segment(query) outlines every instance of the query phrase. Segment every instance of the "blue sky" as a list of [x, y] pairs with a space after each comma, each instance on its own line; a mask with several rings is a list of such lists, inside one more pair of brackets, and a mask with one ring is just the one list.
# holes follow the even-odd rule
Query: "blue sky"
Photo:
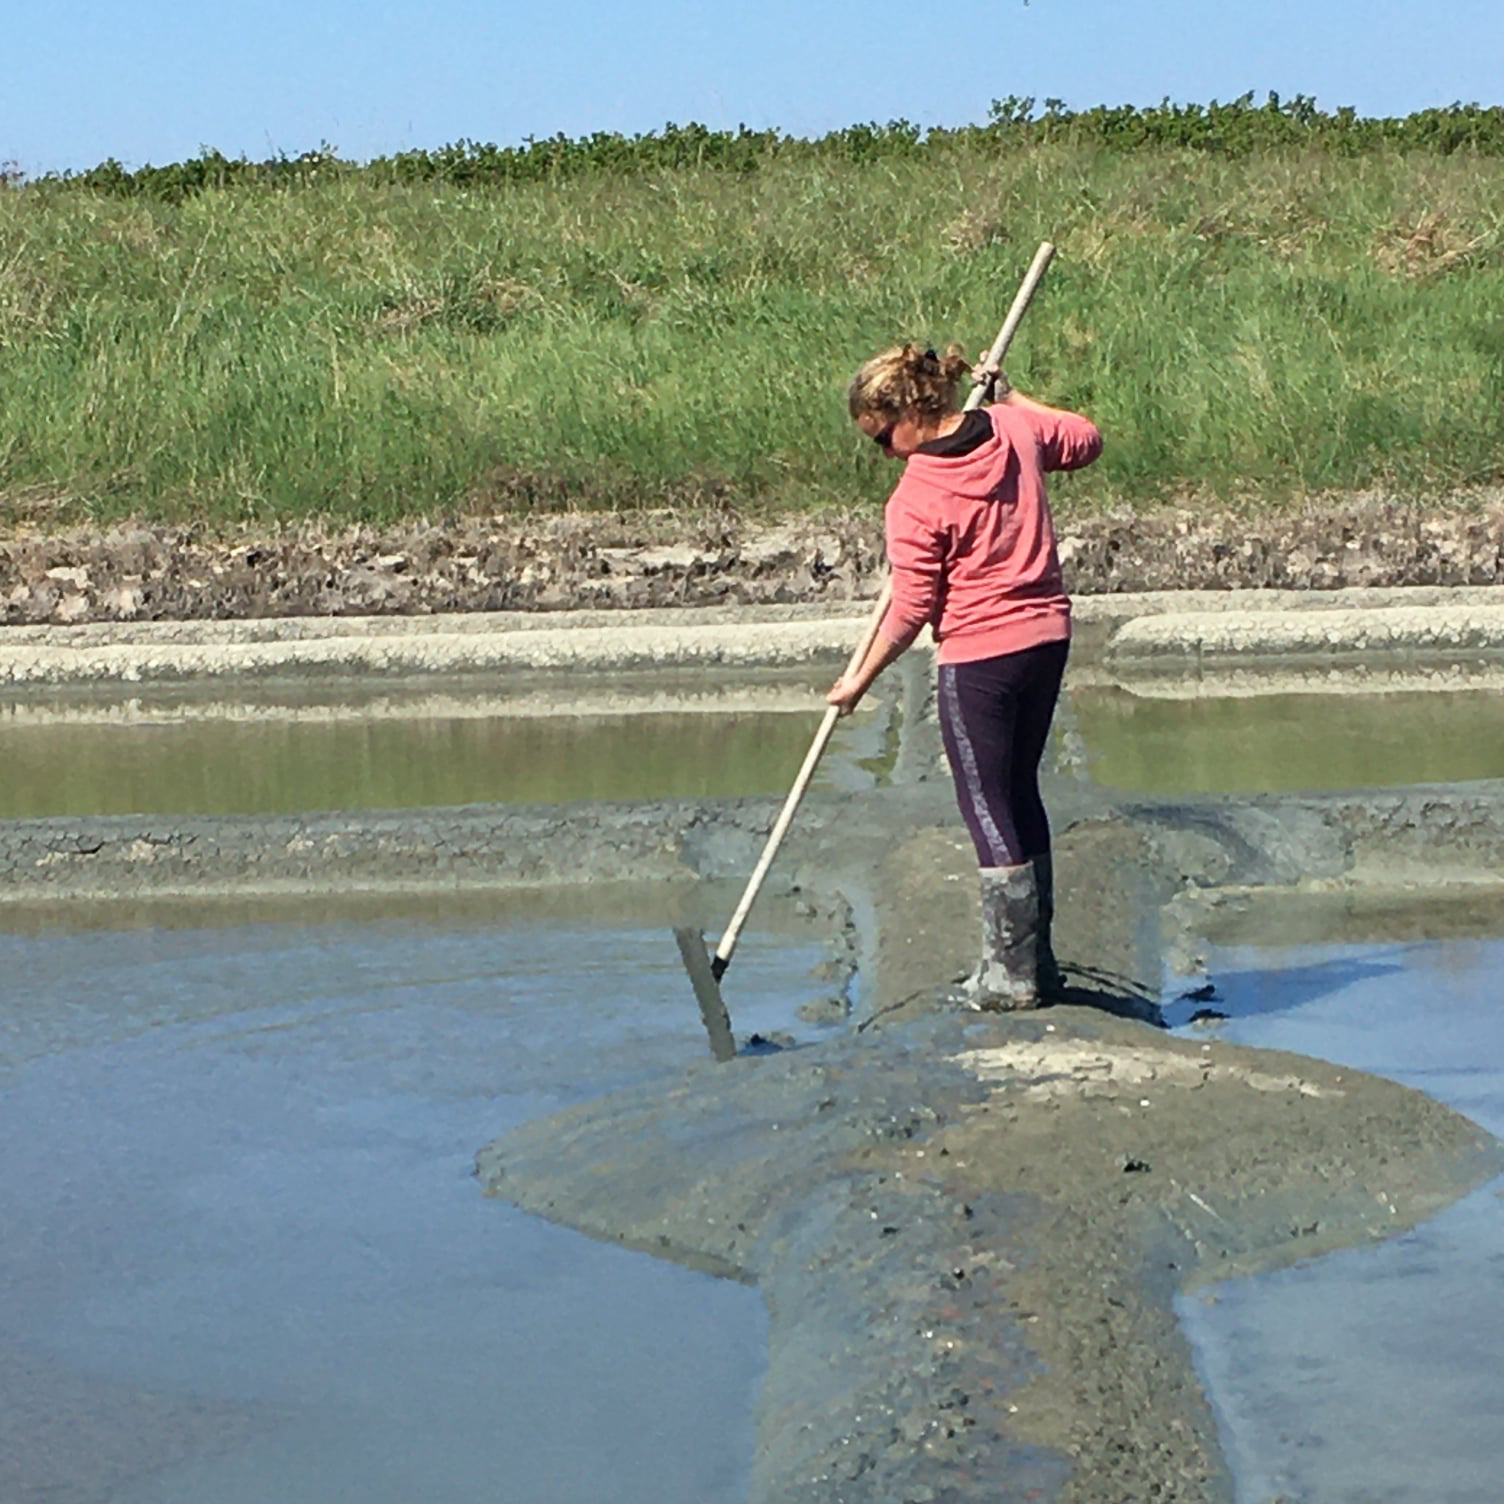
[[924, 8], [910, 0], [767, 0], [751, 5], [664, 0], [580, 0], [553, 6], [502, 0], [249, 0], [213, 5], [200, 0], [28, 0], [2, 22], [7, 65], [0, 100], [0, 162], [14, 161], [31, 174], [90, 166], [112, 155], [131, 166], [180, 160], [207, 145], [256, 158], [332, 143], [349, 159], [467, 139], [512, 144], [530, 135], [653, 130], [669, 120], [815, 134], [856, 122], [904, 117], [929, 126], [984, 120], [990, 100], [1012, 94], [1062, 98], [1070, 105], [1228, 99], [1246, 91], [1313, 94], [1326, 108], [1349, 103], [1365, 114], [1395, 114], [1454, 101], [1504, 101], [1504, 0], [992, 0], [979, 7]]

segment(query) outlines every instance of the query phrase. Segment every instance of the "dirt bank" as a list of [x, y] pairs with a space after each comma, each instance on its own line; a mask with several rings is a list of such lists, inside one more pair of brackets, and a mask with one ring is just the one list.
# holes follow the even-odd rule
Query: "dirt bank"
[[[391, 527], [252, 529], [221, 537], [197, 528], [131, 525], [56, 534], [13, 532], [0, 538], [0, 624], [364, 615], [772, 602], [840, 602], [869, 592], [881, 559], [880, 517], [874, 512], [822, 515], [773, 525], [728, 513], [644, 513], [475, 518]], [[1080, 594], [1169, 589], [1335, 588], [1366, 585], [1491, 585], [1504, 583], [1504, 500], [1491, 493], [1440, 509], [1373, 497], [1261, 516], [1209, 507], [1063, 519], [1062, 554], [1071, 588]]]
[[[1187, 959], [1218, 895], [1366, 881], [1497, 879], [1504, 870], [1504, 788], [1123, 806], [1081, 788], [1051, 787], [1062, 909], [1057, 938], [1074, 983], [1069, 1006], [1002, 1020], [962, 1014], [945, 1001], [946, 985], [975, 945], [974, 859], [938, 787], [889, 791], [882, 822], [862, 817], [873, 799], [811, 810], [784, 878], [849, 894], [868, 978], [858, 1034], [829, 1048], [700, 1068], [526, 1127], [481, 1153], [477, 1170], [490, 1191], [592, 1234], [759, 1283], [773, 1317], [769, 1375], [760, 1406], [754, 1504], [906, 1504], [915, 1500], [1228, 1503], [1234, 1493], [1171, 1301], [1178, 1290], [1394, 1234], [1504, 1167], [1498, 1144], [1421, 1093], [1312, 1061], [1166, 1038], [1156, 1006], [1169, 948]], [[715, 843], [699, 843], [698, 860], [717, 860]]]
[[[875, 893], [880, 997], [864, 1028], [832, 1046], [697, 1068], [526, 1126], [481, 1153], [477, 1171], [489, 1191], [593, 1235], [758, 1283], [773, 1315], [769, 1373], [761, 1401], [752, 1504], [1057, 1501], [1072, 1504], [1149, 1500], [1226, 1504], [1234, 1494], [1171, 1302], [1185, 1287], [1393, 1234], [1504, 1167], [1500, 1148], [1481, 1130], [1416, 1091], [1308, 1060], [1168, 1037], [1154, 1025], [1160, 904], [1187, 876], [1266, 880], [1293, 859], [1286, 834], [1218, 828], [1214, 819], [1172, 815], [1150, 827], [1100, 808], [1067, 821], [1057, 848], [1064, 907], [1060, 946], [1075, 981], [1071, 1005], [1007, 1019], [964, 1014], [943, 1001], [944, 980], [970, 951], [970, 855], [941, 824], [886, 841]], [[877, 842], [850, 819], [824, 826], [821, 867], [848, 882], [873, 869]]]
[[526, 1127], [480, 1155], [479, 1174], [492, 1192], [599, 1237], [758, 1282], [773, 1314], [768, 1382], [761, 1400], [753, 1504], [905, 1504], [915, 1501], [1230, 1501], [1213, 1425], [1169, 1304], [1175, 1290], [1240, 1270], [1268, 1268], [1403, 1229], [1504, 1163], [1483, 1133], [1416, 1092], [1305, 1060], [1175, 1041], [1086, 1007], [1003, 1021], [921, 1020], [819, 1051], [704, 1068]]

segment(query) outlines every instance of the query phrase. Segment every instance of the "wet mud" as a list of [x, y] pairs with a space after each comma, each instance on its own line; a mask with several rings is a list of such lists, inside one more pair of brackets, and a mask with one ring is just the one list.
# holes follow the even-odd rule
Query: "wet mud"
[[[525, 1127], [482, 1152], [477, 1171], [491, 1192], [588, 1233], [759, 1284], [773, 1317], [770, 1370], [761, 1405], [754, 1504], [801, 1500], [1231, 1500], [1232, 1485], [1172, 1307], [1176, 1293], [1212, 1279], [1271, 1268], [1403, 1230], [1504, 1168], [1492, 1136], [1416, 1091], [1314, 1061], [1167, 1036], [1156, 1003], [1168, 948], [1192, 965], [1198, 916], [1238, 892], [1351, 873], [1385, 828], [1410, 827], [1437, 873], [1473, 853], [1478, 872], [1499, 871], [1504, 791], [1489, 785], [1452, 810], [1436, 790], [1373, 812], [1355, 798], [1121, 808], [1080, 790], [1056, 787], [1062, 954], [1073, 984], [1068, 1005], [1004, 1018], [964, 1013], [946, 1001], [947, 984], [970, 957], [975, 918], [968, 882], [974, 865], [941, 806], [909, 792], [908, 818], [869, 832], [851, 817], [823, 819], [800, 853], [801, 865], [871, 893], [872, 975], [853, 1035], [831, 1046], [710, 1066]], [[724, 988], [735, 1017], [734, 971]]]
[[822, 1049], [710, 1068], [522, 1129], [480, 1156], [479, 1174], [494, 1193], [602, 1238], [759, 1283], [773, 1316], [770, 1370], [761, 1405], [754, 1500], [1230, 1499], [1210, 1420], [1171, 1311], [1172, 1294], [1202, 1280], [1274, 1266], [1398, 1230], [1444, 1205], [1502, 1162], [1485, 1134], [1416, 1092], [1300, 1059], [1147, 1036], [1144, 1027], [1079, 1006], [1028, 1019], [913, 1021]]

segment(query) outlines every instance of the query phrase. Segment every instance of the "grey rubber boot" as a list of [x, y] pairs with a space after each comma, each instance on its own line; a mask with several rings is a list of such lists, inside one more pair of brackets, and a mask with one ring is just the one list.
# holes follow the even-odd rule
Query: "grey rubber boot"
[[1011, 1011], [1038, 1007], [1037, 950], [1039, 923], [1039, 899], [1034, 865], [1025, 864], [1017, 866], [979, 869], [984, 948], [980, 967], [967, 989], [971, 1006], [988, 1011]]
[[1053, 862], [1052, 854], [1046, 853], [1031, 860], [1035, 875], [1038, 907], [1038, 920], [1036, 950], [1036, 976], [1038, 993], [1041, 1001], [1058, 1001], [1064, 996], [1065, 978], [1053, 949], [1052, 937], [1055, 908]]

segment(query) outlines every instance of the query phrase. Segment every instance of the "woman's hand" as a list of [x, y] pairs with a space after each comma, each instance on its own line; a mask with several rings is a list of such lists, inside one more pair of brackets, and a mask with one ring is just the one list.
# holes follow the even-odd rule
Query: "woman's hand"
[[973, 368], [973, 380], [977, 385], [986, 386], [990, 384], [990, 396], [992, 401], [999, 402], [1005, 401], [1013, 391], [1011, 382], [1000, 366], [989, 362], [990, 350], [984, 350], [980, 355], [977, 363]]
[[860, 664], [849, 665], [827, 694], [827, 704], [838, 707], [843, 717], [852, 711], [884, 669], [901, 656], [907, 646], [907, 639], [901, 643], [885, 637], [880, 630], [873, 635]]
[[842, 716], [849, 715], [864, 695], [868, 686], [847, 675], [843, 675], [835, 683], [827, 694], [827, 703], [838, 708]]

